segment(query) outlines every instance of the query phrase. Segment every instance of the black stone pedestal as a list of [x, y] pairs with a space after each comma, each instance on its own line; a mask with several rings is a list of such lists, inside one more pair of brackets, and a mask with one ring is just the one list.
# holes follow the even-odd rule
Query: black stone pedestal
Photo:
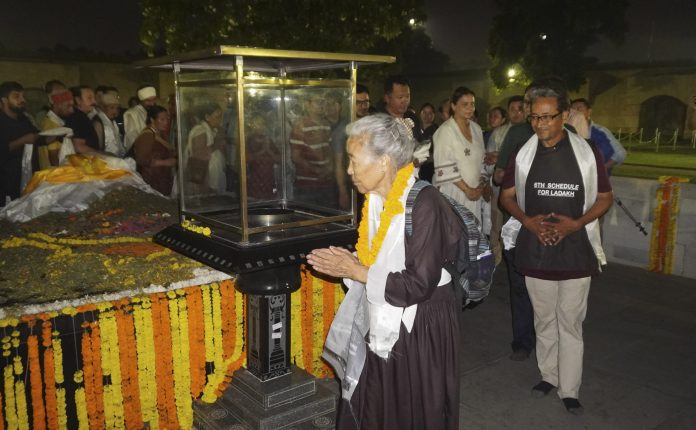
[[230, 385], [221, 398], [211, 405], [194, 402], [194, 428], [201, 430], [237, 430], [246, 429], [273, 430], [277, 429], [296, 430], [334, 429], [339, 389], [337, 384], [322, 383], [307, 372], [291, 364], [290, 357], [290, 303], [291, 293], [300, 287], [299, 266], [295, 265], [242, 274], [237, 277], [236, 288], [247, 296], [247, 367], [236, 370]]
[[247, 314], [247, 337], [246, 342], [248, 370], [263, 382], [287, 374], [290, 370], [290, 294], [299, 288], [301, 283], [299, 266], [291, 265], [277, 268], [242, 274], [237, 277], [236, 288], [246, 296]]
[[213, 404], [194, 403], [194, 430], [237, 430], [248, 429], [271, 430], [279, 429], [294, 430], [334, 429], [339, 386], [333, 381], [319, 380], [296, 366], [291, 366], [289, 373], [267, 381], [261, 381], [247, 370], [242, 368], [236, 371], [229, 387], [220, 398]]

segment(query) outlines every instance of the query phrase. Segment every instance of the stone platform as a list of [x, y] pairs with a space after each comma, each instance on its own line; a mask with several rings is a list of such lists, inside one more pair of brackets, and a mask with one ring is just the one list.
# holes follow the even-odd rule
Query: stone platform
[[205, 430], [260, 429], [260, 430], [291, 429], [334, 429], [338, 394], [338, 386], [334, 381], [326, 379], [316, 379], [303, 370], [291, 365], [291, 373], [263, 383], [244, 368], [237, 370], [230, 386], [214, 404], [194, 403], [194, 430]]

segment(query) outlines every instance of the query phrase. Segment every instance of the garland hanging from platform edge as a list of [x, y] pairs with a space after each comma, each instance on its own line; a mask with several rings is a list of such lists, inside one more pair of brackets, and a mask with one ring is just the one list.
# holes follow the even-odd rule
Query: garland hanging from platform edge
[[[245, 364], [244, 327], [245, 308], [243, 295], [235, 290], [233, 280], [102, 303], [67, 307], [60, 311], [0, 320], [0, 330], [8, 335], [3, 338], [4, 383], [0, 395], [0, 430], [7, 428], [68, 428], [70, 421], [77, 429], [116, 428], [142, 428], [146, 423], [152, 428], [188, 427], [193, 422], [192, 397], [213, 403], [226, 388], [234, 371]], [[335, 284], [313, 278], [306, 269], [302, 269], [302, 287], [291, 296], [291, 322], [292, 330], [291, 354], [296, 364], [319, 377], [333, 376], [332, 372], [320, 358], [324, 339], [344, 292]], [[53, 323], [57, 318], [66, 318], [79, 328], [77, 332], [61, 333]], [[39, 334], [32, 330], [21, 341], [29, 345], [26, 352], [20, 353], [20, 332], [17, 327], [40, 327]], [[75, 360], [76, 370], [66, 379], [64, 360]], [[64, 354], [71, 334], [75, 343], [74, 353]]]
[[689, 182], [687, 178], [676, 177], [672, 176], [661, 176], [659, 179], [659, 186], [656, 195], [656, 204], [653, 215], [653, 225], [651, 235], [649, 259], [649, 270], [654, 272], [672, 274], [673, 266], [673, 256], [677, 235], [677, 219], [679, 211], [680, 201], [680, 183], [684, 183]]

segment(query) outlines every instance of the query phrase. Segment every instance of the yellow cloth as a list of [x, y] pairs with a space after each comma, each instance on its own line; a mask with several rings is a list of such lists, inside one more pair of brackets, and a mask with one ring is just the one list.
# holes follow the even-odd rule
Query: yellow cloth
[[[61, 143], [57, 139], [45, 146], [40, 146], [37, 148], [39, 167], [42, 170], [51, 167], [49, 152], [53, 152], [57, 155], [60, 150]], [[64, 124], [58, 124], [49, 114], [42, 119], [40, 126], [42, 131], [44, 131], [64, 126]]]
[[103, 159], [93, 155], [78, 154], [68, 155], [69, 164], [35, 172], [31, 180], [24, 189], [23, 194], [28, 194], [34, 190], [43, 182], [57, 183], [88, 182], [98, 180], [113, 180], [131, 174], [128, 170], [110, 168]]

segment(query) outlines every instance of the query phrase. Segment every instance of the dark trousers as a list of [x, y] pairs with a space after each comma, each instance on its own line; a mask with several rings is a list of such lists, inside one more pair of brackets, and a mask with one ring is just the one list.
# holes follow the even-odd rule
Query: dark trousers
[[533, 351], [535, 344], [534, 315], [532, 306], [525, 283], [525, 277], [516, 271], [514, 262], [515, 260], [515, 248], [508, 250], [504, 250], [504, 257], [506, 264], [510, 295], [510, 302], [511, 308], [513, 340], [511, 344], [513, 351], [522, 349], [528, 351]]

